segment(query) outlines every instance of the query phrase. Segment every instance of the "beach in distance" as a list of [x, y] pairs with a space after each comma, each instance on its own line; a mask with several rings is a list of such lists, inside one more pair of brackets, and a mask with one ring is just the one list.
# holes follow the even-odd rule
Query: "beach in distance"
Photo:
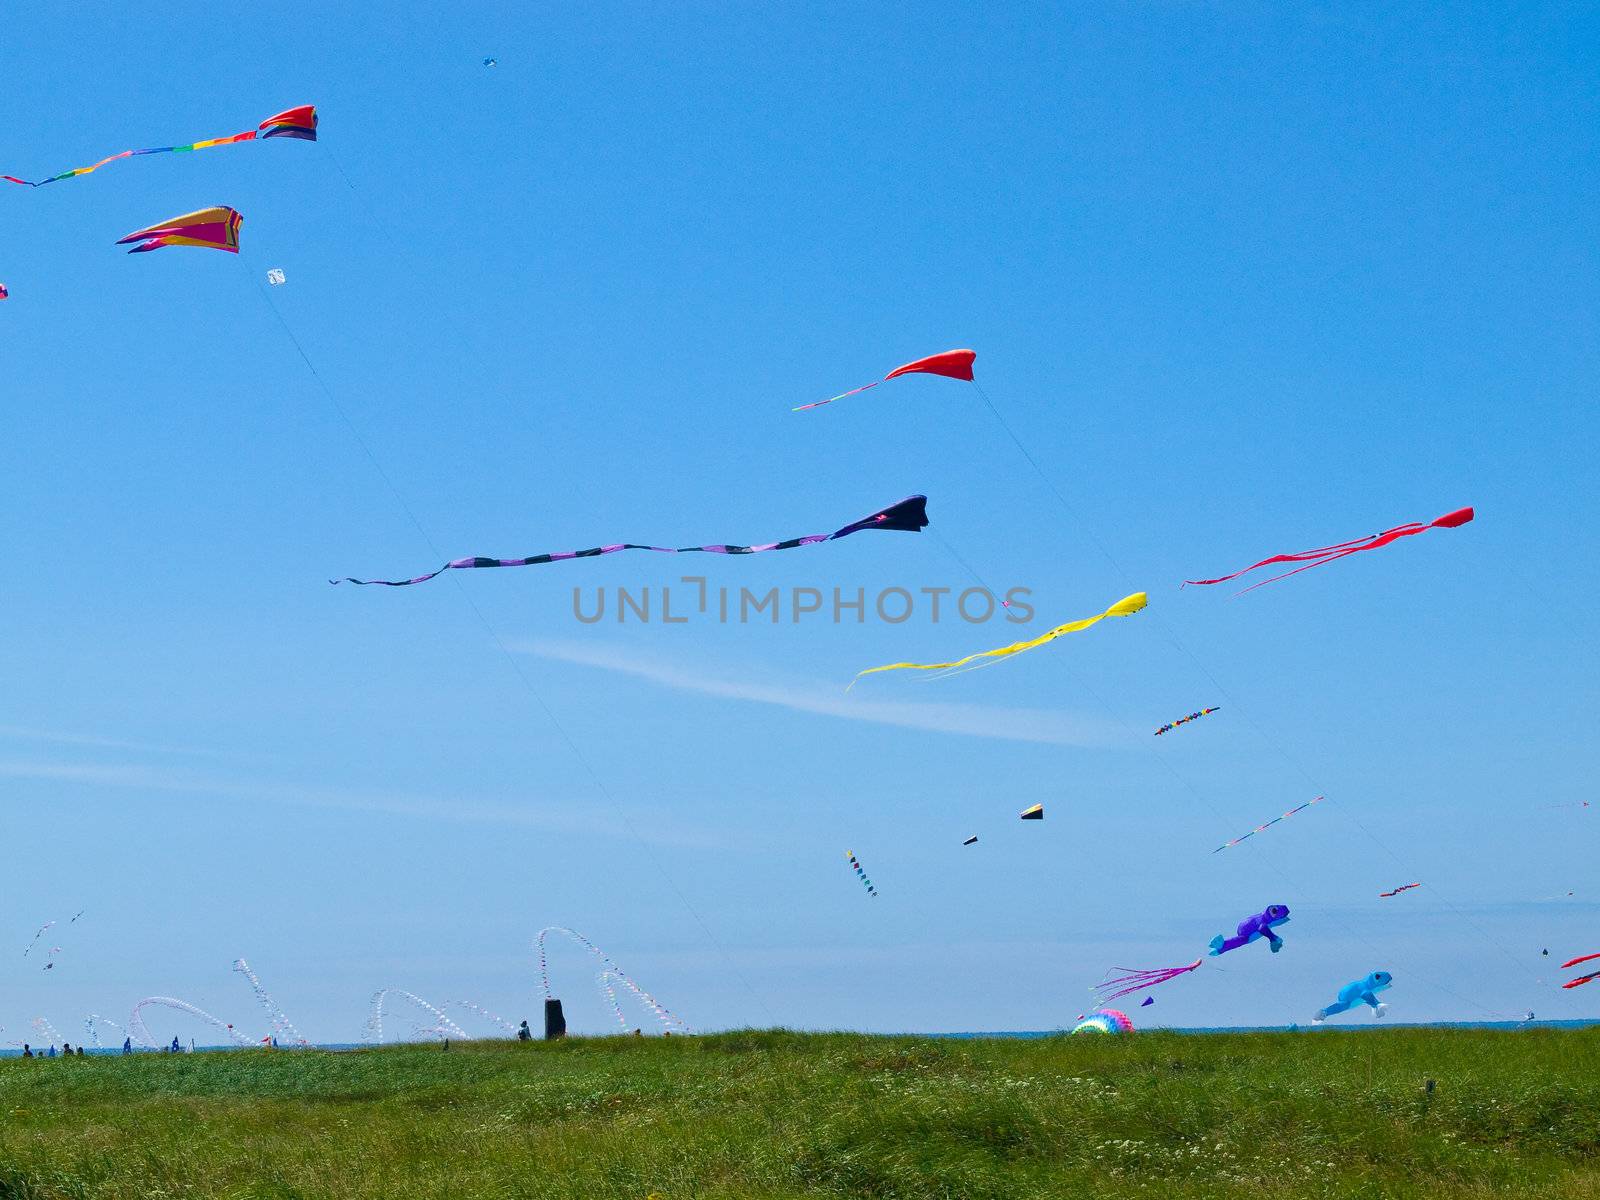
[[1549, 1026], [1512, 1030], [1460, 1027], [1327, 1028], [1314, 1034], [1259, 1032], [939, 1037], [750, 1031], [672, 1038], [575, 1038], [557, 1043], [480, 1041], [391, 1046], [346, 1052], [250, 1050], [0, 1062], [0, 1197], [505, 1197], [594, 1198], [957, 1197], [1428, 1197], [1600, 1197], [1600, 1032]]

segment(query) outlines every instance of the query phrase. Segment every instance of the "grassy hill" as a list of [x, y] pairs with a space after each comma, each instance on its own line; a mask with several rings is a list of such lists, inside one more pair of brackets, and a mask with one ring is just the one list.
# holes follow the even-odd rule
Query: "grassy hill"
[[346, 1052], [268, 1051], [0, 1062], [0, 1198], [91, 1197], [381, 1198], [540, 1197], [647, 1200], [861, 1196], [920, 1200], [1019, 1197], [1462, 1198], [1510, 1196], [1600, 1200], [1600, 1031], [1379, 1030], [960, 1041], [758, 1031], [676, 1039], [578, 1039], [556, 1044], [477, 1043]]

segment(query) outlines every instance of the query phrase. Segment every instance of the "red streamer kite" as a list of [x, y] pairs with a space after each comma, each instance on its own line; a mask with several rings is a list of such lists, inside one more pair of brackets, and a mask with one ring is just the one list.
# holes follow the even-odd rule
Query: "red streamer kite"
[[821, 401], [795, 407], [792, 411], [802, 411], [815, 408], [867, 390], [900, 376], [916, 373], [931, 374], [969, 382], [974, 380], [973, 367], [975, 351], [968, 349], [956, 349], [929, 356], [903, 365], [893, 370], [881, 379]]
[[1473, 507], [1463, 507], [1427, 523], [1414, 522], [1392, 528], [1381, 533], [1326, 547], [1296, 553], [1274, 555], [1233, 573], [1212, 579], [1185, 581], [1185, 585], [1209, 585], [1231, 581], [1264, 566], [1298, 563], [1304, 564], [1255, 584], [1235, 594], [1244, 593], [1310, 569], [1363, 551], [1381, 548], [1401, 538], [1414, 536], [1433, 528], [1457, 528], [1473, 520], [1475, 513]]

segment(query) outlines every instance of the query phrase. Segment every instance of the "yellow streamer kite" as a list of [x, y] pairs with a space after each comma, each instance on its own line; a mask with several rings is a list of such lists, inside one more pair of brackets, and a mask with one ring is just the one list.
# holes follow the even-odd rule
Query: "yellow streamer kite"
[[1147, 604], [1147, 595], [1142, 592], [1128, 596], [1097, 615], [1057, 626], [1037, 638], [969, 655], [954, 661], [935, 663], [917, 663], [903, 662], [870, 668], [859, 672], [852, 684], [867, 674], [902, 669], [929, 670], [955, 669], [982, 658], [1002, 658], [1039, 647], [1063, 635], [1082, 631], [1108, 617], [1129, 616], [1145, 608]]

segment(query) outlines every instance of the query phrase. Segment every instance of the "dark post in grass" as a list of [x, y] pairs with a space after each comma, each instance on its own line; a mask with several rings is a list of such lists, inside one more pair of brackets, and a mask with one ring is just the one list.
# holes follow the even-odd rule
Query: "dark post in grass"
[[566, 1026], [561, 1001], [557, 999], [546, 999], [544, 1003], [544, 1040], [555, 1040], [564, 1038], [566, 1034]]

